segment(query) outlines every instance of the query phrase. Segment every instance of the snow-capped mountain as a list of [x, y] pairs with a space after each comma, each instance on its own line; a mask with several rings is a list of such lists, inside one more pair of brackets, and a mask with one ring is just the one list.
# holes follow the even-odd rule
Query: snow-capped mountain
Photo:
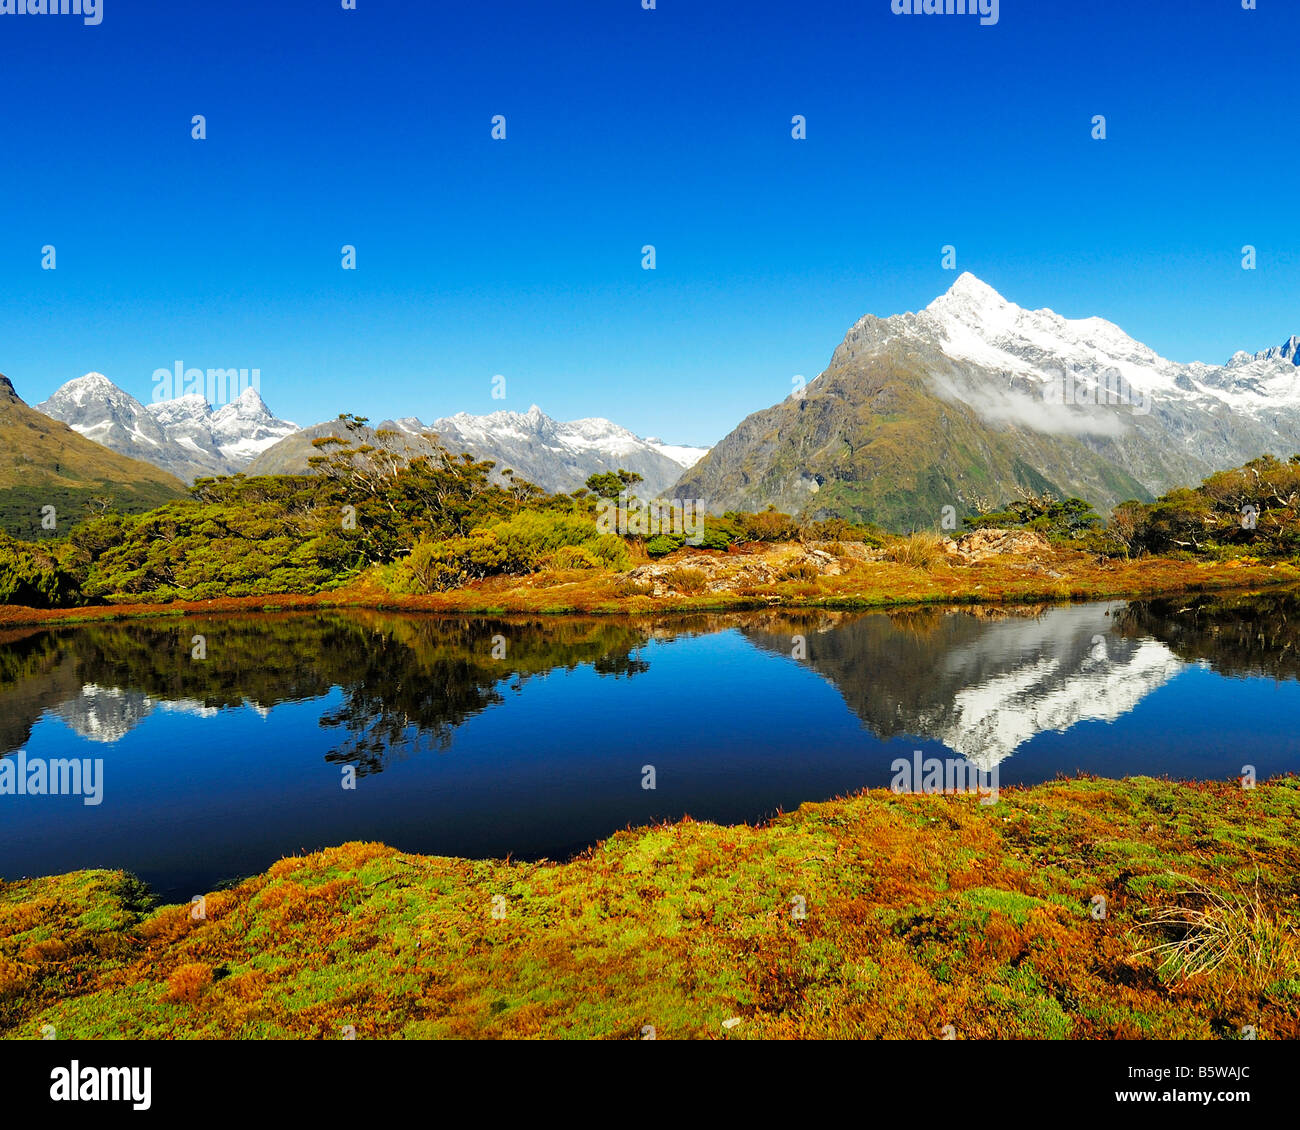
[[707, 449], [666, 445], [662, 441], [644, 439], [604, 418], [587, 418], [567, 422], [555, 421], [534, 404], [526, 413], [505, 411], [479, 416], [461, 413], [434, 421], [427, 430], [436, 433], [444, 447], [471, 452], [481, 459], [495, 459], [499, 469], [510, 468], [522, 477], [550, 491], [575, 490], [593, 473], [623, 469], [643, 475], [643, 490], [651, 495], [665, 492]]
[[967, 513], [978, 495], [997, 505], [1022, 487], [1080, 495], [1103, 509], [1127, 498], [1147, 498], [1266, 453], [1287, 457], [1300, 449], [1300, 341], [1296, 338], [1269, 350], [1236, 353], [1225, 365], [1169, 361], [1103, 318], [1068, 319], [1048, 309], [1025, 310], [970, 274], [962, 274], [947, 292], [919, 312], [859, 319], [833, 354], [829, 367], [798, 397], [751, 416], [684, 477], [676, 492], [709, 499], [711, 509], [778, 507], [799, 512], [865, 517], [893, 525], [937, 524], [944, 505]]
[[149, 462], [187, 481], [207, 475], [230, 474], [245, 468], [262, 452], [298, 429], [296, 425], [273, 417], [255, 388], [246, 389], [239, 397], [215, 411], [202, 395], [190, 395], [145, 405], [97, 372], [67, 382], [35, 410], [65, 423], [80, 434], [112, 450]]
[[[1123, 633], [1110, 608], [1094, 604], [1050, 609], [1043, 613], [1007, 612], [992, 618], [964, 612], [937, 618], [928, 632], [915, 633], [886, 615], [868, 615], [827, 632], [808, 635], [808, 665], [835, 685], [849, 706], [878, 738], [910, 737], [937, 740], [987, 773], [1041, 733], [1064, 733], [1082, 722], [1114, 722], [1190, 667], [1166, 642], [1148, 635]], [[789, 656], [789, 635], [757, 627], [744, 630], [749, 639], [775, 654]]]
[[[1300, 359], [1296, 353], [1297, 337], [1280, 346], [1253, 354], [1238, 352], [1222, 367], [1201, 363], [1180, 364], [1163, 358], [1112, 323], [1100, 318], [1067, 319], [1049, 309], [1026, 311], [968, 272], [920, 314], [887, 319], [890, 329], [939, 343], [949, 358], [964, 360], [995, 374], [1052, 384], [1066, 374], [1096, 378], [1116, 374], [1116, 388], [1137, 393], [1139, 410], [1145, 397], [1169, 406], [1182, 402], [1209, 411], [1220, 405], [1255, 414], [1286, 407], [1300, 407]], [[868, 341], [878, 337], [877, 319], [865, 318], [849, 332]], [[1088, 421], [1084, 417], [1070, 430], [1084, 430]], [[1057, 422], [1048, 417], [1037, 422], [1050, 428]]]
[[[605, 419], [593, 418], [564, 422], [554, 420], [534, 404], [526, 413], [503, 411], [479, 416], [463, 413], [439, 419], [426, 426], [415, 416], [381, 423], [377, 428], [403, 432], [407, 443], [417, 449], [422, 435], [434, 433], [441, 445], [454, 453], [469, 452], [478, 459], [495, 461], [497, 477], [506, 469], [548, 491], [570, 491], [581, 487], [592, 473], [624, 469], [643, 475], [642, 492], [651, 495], [664, 493], [708, 449], [666, 444], [659, 440], [642, 439], [630, 431]], [[340, 431], [336, 421], [309, 427], [269, 449], [249, 467], [249, 474], [306, 473], [308, 457], [317, 454], [310, 440]]]

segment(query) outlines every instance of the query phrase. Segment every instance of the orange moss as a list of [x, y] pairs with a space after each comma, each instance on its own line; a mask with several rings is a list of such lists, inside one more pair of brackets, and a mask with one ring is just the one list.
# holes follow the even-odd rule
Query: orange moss
[[184, 964], [170, 974], [167, 980], [168, 988], [167, 999], [173, 1002], [196, 1003], [213, 981], [213, 968], [205, 963], [197, 962]]

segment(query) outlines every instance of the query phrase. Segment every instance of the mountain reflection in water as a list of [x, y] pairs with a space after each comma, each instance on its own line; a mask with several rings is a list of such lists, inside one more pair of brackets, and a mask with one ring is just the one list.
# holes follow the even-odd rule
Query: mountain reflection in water
[[[889, 782], [891, 761], [917, 748], [999, 770], [1003, 786], [1077, 772], [1231, 778], [1250, 762], [1261, 776], [1300, 768], [1296, 738], [1299, 600], [1294, 591], [1258, 595], [1008, 609], [914, 610], [874, 613], [776, 612], [661, 618], [483, 619], [360, 612], [139, 621], [0, 632], [0, 754], [105, 759], [106, 802], [94, 812], [56, 798], [0, 797], [0, 876], [81, 866], [130, 867], [168, 890], [260, 869], [284, 852], [371, 837], [414, 851], [559, 857], [626, 826], [662, 818], [754, 820], [799, 803]], [[190, 657], [194, 635], [207, 637], [207, 660]], [[339, 785], [346, 766], [359, 781], [351, 797]], [[640, 788], [645, 765], [656, 767], [657, 789]]]

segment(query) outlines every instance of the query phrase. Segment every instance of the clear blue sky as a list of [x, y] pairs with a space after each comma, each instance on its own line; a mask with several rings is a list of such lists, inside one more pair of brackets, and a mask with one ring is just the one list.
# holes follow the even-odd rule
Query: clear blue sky
[[[1300, 330], [1300, 236], [1295, 147], [1300, 3], [1271, 0], [1244, 12], [1238, 0], [1003, 0], [996, 27], [969, 17], [893, 16], [888, 0], [657, 0], [490, 0], [450, 3], [229, 0], [201, 4], [107, 0], [97, 28], [70, 17], [0, 15], [0, 143], [7, 175], [0, 221], [0, 368], [32, 404], [72, 377], [97, 369], [146, 402], [157, 367], [258, 367], [271, 410], [305, 425], [350, 410], [376, 418], [541, 406], [556, 418], [596, 415], [679, 442], [710, 442], [790, 391], [792, 375], [816, 376], [857, 317], [920, 308], [951, 284], [939, 248], [1021, 305], [1109, 318], [1172, 359], [1223, 362], [1236, 348], [1263, 349]], [[340, 270], [341, 245], [358, 247], [358, 271]], [[1259, 270], [1241, 271], [1241, 246], [1258, 246]], [[1092, 115], [1108, 116], [1109, 140], [1090, 139]], [[207, 115], [209, 140], [191, 140], [192, 115]], [[507, 115], [507, 141], [490, 140], [492, 115]], [[641, 246], [657, 246], [658, 270], [641, 270]], [[807, 116], [808, 140], [791, 140], [792, 115]], [[57, 247], [57, 271], [39, 269], [44, 244]], [[508, 399], [491, 399], [491, 377], [506, 375]]]

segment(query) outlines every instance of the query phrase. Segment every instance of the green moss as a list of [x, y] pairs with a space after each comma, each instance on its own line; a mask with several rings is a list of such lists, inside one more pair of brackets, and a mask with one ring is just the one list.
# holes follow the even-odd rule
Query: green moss
[[[681, 823], [619, 833], [569, 863], [511, 863], [411, 856], [377, 844], [352, 844], [282, 861], [263, 875], [207, 896], [208, 919], [195, 923], [184, 906], [155, 908], [125, 875], [93, 872], [0, 885], [0, 1030], [30, 1038], [51, 1023], [63, 1037], [337, 1037], [347, 1024], [361, 1037], [590, 1037], [636, 1039], [651, 1025], [659, 1038], [936, 1037], [950, 1024], [960, 1038], [1211, 1038], [1253, 1023], [1263, 1039], [1300, 1037], [1300, 970], [1297, 954], [1300, 792], [1292, 778], [1263, 784], [1245, 798], [1235, 783], [1196, 785], [1139, 779], [1064, 781], [1002, 793], [999, 803], [875, 792], [801, 808], [762, 827]], [[1178, 902], [1195, 882], [1233, 897], [1257, 893], [1263, 916], [1251, 929], [1264, 948], [1236, 953], [1211, 975], [1181, 984], [1137, 952], [1149, 944], [1149, 911]], [[1105, 917], [1088, 913], [1096, 893], [1108, 900]]]

